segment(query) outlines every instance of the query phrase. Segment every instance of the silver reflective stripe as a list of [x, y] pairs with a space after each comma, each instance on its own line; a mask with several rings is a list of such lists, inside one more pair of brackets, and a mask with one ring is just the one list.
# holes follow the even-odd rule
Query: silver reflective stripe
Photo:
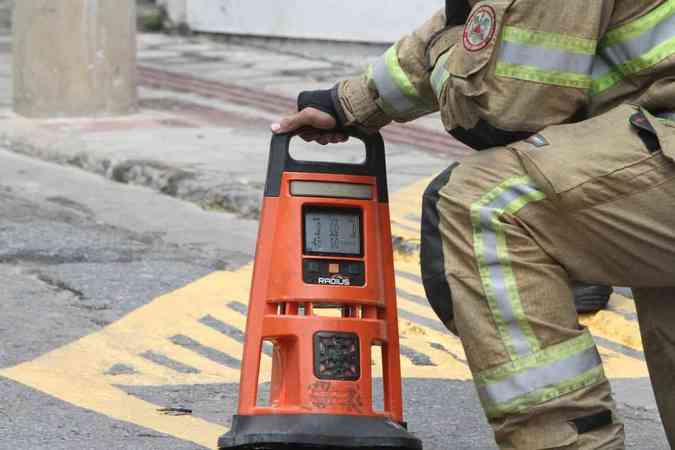
[[447, 67], [450, 53], [450, 51], [446, 51], [438, 60], [433, 70], [431, 77], [431, 82], [432, 88], [437, 98], [440, 99], [442, 91], [450, 76], [449, 71]]
[[526, 66], [533, 66], [543, 70], [573, 73], [584, 75], [589, 75], [592, 71], [594, 55], [570, 52], [562, 50], [532, 46], [515, 42], [503, 41], [500, 50], [500, 61], [510, 64]]
[[593, 64], [592, 73], [592, 78], [597, 79], [609, 73], [612, 67], [612, 65], [606, 60], [604, 55], [601, 53], [596, 56]]
[[523, 372], [517, 373], [504, 380], [490, 384], [477, 386], [478, 392], [481, 399], [485, 404], [503, 404], [532, 393], [543, 388], [555, 386], [582, 375], [602, 364], [600, 356], [595, 346], [578, 353], [555, 361], [547, 365], [531, 368]]
[[386, 55], [383, 55], [374, 66], [373, 71], [373, 79], [379, 94], [386, 104], [395, 110], [395, 112], [401, 115], [407, 114], [411, 111], [418, 109], [414, 102], [403, 93], [390, 73], [390, 69], [386, 59]]
[[504, 265], [498, 253], [499, 246], [497, 236], [499, 230], [495, 229], [494, 219], [497, 211], [501, 211], [514, 201], [537, 191], [534, 187], [520, 184], [509, 188], [489, 204], [480, 208], [480, 224], [482, 228], [484, 262], [488, 267], [490, 280], [499, 312], [507, 328], [515, 352], [519, 355], [526, 355], [532, 352], [529, 342], [518, 321], [518, 317], [513, 309], [513, 302], [508, 287], [507, 276], [504, 270]]
[[665, 119], [672, 121], [675, 121], [675, 112], [665, 112], [657, 114], [657, 117]]
[[649, 30], [634, 38], [605, 48], [601, 48], [599, 53], [603, 61], [597, 63], [593, 68], [593, 78], [598, 78], [608, 73], [611, 65], [618, 66], [640, 57], [656, 47], [675, 37], [675, 15], [672, 15]]

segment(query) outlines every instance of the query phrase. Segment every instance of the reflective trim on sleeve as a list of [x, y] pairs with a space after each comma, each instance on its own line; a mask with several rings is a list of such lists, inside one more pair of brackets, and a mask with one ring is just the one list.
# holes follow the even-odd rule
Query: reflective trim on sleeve
[[419, 94], [417, 90], [399, 63], [397, 52], [397, 45], [391, 46], [374, 66], [372, 72], [372, 77], [379, 95], [377, 102], [386, 114], [394, 118], [412, 118], [434, 110]]
[[593, 82], [591, 94], [597, 95], [609, 89], [627, 77], [638, 73], [653, 67], [668, 57], [675, 55], [675, 0], [669, 0], [641, 18], [612, 30], [607, 33], [600, 43], [599, 50], [593, 69]]
[[368, 81], [368, 83], [373, 82], [374, 84], [373, 75], [374, 69], [372, 65], [368, 65], [367, 69], [366, 70], [366, 74], [365, 74]]
[[597, 47], [597, 41], [595, 40], [554, 33], [532, 31], [510, 26], [506, 26], [501, 34], [504, 41], [522, 44], [527, 46], [534, 47], [565, 51], [572, 53], [594, 55]]
[[531, 66], [512, 65], [499, 62], [496, 69], [496, 75], [511, 78], [564, 87], [583, 89], [590, 89], [592, 82], [592, 78], [588, 75], [576, 74], [564, 72], [548, 71]]
[[439, 101], [444, 87], [448, 80], [450, 76], [448, 68], [448, 63], [450, 52], [448, 51], [440, 56], [432, 72], [431, 78], [431, 82], [432, 88], [436, 96]]
[[561, 50], [538, 47], [534, 47], [508, 42], [503, 42], [501, 46], [500, 61], [508, 64], [526, 66], [531, 65], [543, 71], [550, 71], [562, 73], [573, 73], [577, 75], [587, 76], [590, 74], [593, 65], [594, 55], [573, 53]]
[[585, 387], [596, 384], [606, 379], [602, 367], [602, 363], [591, 334], [587, 331], [578, 337], [549, 347], [538, 352], [477, 374], [474, 378], [481, 401], [488, 417], [493, 418], [509, 414], [523, 412], [537, 405]]
[[540, 345], [525, 314], [512, 268], [503, 223], [500, 219], [503, 214], [513, 214], [531, 202], [544, 199], [545, 195], [537, 189], [528, 177], [515, 177], [505, 181], [472, 205], [471, 211], [474, 239], [474, 247], [483, 288], [500, 336], [510, 356], [514, 359], [536, 352], [540, 349]]
[[592, 80], [590, 75], [592, 70], [597, 41], [589, 39], [581, 38], [553, 33], [535, 32], [514, 27], [506, 27], [502, 33], [502, 39], [496, 72], [499, 76], [560, 86], [582, 89], [590, 88]]
[[666, 1], [648, 13], [628, 23], [613, 29], [609, 30], [601, 40], [600, 47], [610, 47], [628, 41], [641, 35], [653, 29], [666, 20], [672, 17], [675, 12], [675, 1], [671, 0]]
[[667, 122], [665, 123], [675, 122], [675, 112], [663, 112], [665, 113], [660, 113], [657, 115], [657, 119], [663, 121]]

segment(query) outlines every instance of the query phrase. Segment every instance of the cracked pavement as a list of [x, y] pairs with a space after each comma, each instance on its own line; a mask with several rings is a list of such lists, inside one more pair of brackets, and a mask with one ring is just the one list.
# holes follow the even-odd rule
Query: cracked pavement
[[[114, 183], [75, 169], [54, 166], [0, 150], [0, 298], [0, 369], [28, 361], [102, 328], [152, 299], [223, 267], [235, 268], [250, 259], [255, 237], [255, 223], [246, 223], [245, 232], [236, 238], [248, 252], [231, 251], [233, 242], [222, 242], [223, 231], [239, 220], [229, 215], [204, 212], [200, 208], [143, 189]], [[0, 404], [0, 449], [34, 449], [47, 447], [58, 449], [153, 449], [158, 448], [193, 449], [198, 447], [131, 424], [112, 420], [93, 412], [80, 409], [0, 377], [0, 390], [3, 400]], [[139, 215], [147, 220], [126, 221], [129, 215]], [[109, 201], [113, 196], [119, 204], [114, 205]], [[150, 218], [140, 211], [154, 214]]]

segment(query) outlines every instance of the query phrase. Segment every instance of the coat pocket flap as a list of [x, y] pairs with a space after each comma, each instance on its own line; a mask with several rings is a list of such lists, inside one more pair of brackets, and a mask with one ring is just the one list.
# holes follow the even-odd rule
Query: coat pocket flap
[[[628, 118], [636, 111], [634, 107], [626, 105], [587, 121], [573, 124], [550, 127], [532, 138], [510, 145], [519, 156], [526, 170], [547, 194], [560, 194], [575, 188], [592, 180], [609, 175], [646, 160], [652, 156], [645, 147], [636, 130], [629, 125]], [[675, 129], [669, 128], [672, 136]]]
[[449, 65], [449, 71], [454, 77], [467, 78], [483, 69], [490, 61], [498, 43], [505, 13], [514, 0], [508, 1], [486, 1], [478, 2], [474, 7], [464, 28], [458, 49]]
[[642, 113], [649, 122], [653, 129], [654, 129], [660, 145], [661, 150], [665, 156], [674, 161], [675, 161], [675, 122], [674, 120], [658, 118], [651, 114], [643, 108], [641, 108]]

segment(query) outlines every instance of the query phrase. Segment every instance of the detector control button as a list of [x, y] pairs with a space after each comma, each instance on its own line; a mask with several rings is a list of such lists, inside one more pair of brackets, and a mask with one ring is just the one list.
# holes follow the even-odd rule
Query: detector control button
[[307, 271], [310, 272], [317, 273], [321, 271], [320, 263], [316, 261], [310, 261], [305, 261], [305, 266]]
[[355, 262], [351, 261], [324, 259], [303, 259], [303, 281], [307, 284], [332, 286], [336, 287], [365, 286], [365, 263], [360, 261]]
[[351, 264], [347, 264], [347, 273], [354, 275], [361, 274], [363, 271], [363, 264], [361, 263], [349, 263]]

